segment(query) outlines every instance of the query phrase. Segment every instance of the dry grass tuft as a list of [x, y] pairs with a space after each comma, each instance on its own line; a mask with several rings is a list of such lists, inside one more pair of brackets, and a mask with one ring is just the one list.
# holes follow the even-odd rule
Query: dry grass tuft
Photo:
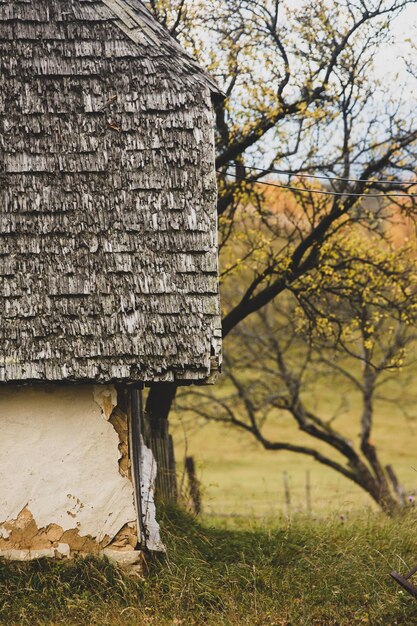
[[96, 624], [102, 626], [136, 625], [281, 626], [351, 626], [356, 624], [409, 625], [417, 622], [417, 602], [403, 593], [389, 578], [390, 569], [405, 570], [417, 561], [416, 517], [410, 516], [401, 520], [392, 520], [373, 515], [343, 522], [336, 518], [319, 521], [298, 517], [290, 524], [283, 522], [274, 526], [251, 525], [247, 520], [213, 521], [210, 526], [200, 523], [177, 508], [164, 512], [162, 523], [169, 552], [167, 557], [150, 562], [147, 580], [129, 578], [105, 560], [81, 559], [67, 563], [42, 560], [28, 564], [0, 562], [0, 623], [19, 626]]

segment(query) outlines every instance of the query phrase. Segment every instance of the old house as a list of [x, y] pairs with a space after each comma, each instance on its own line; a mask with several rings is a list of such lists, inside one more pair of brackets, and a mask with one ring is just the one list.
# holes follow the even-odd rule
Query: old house
[[213, 130], [213, 98], [218, 97], [218, 87], [152, 17], [140, 0], [1, 0], [0, 9], [0, 555], [16, 558], [103, 551], [118, 558], [133, 559], [136, 548], [162, 549], [152, 496], [156, 461], [143, 435], [142, 386], [164, 381], [182, 384], [210, 382], [219, 366], [221, 340], [218, 287]]

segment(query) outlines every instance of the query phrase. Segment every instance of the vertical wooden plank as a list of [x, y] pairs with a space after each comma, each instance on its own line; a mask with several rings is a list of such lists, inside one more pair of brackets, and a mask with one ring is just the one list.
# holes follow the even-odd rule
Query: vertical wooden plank
[[141, 388], [131, 386], [131, 408], [132, 423], [131, 450], [133, 469], [132, 473], [135, 477], [135, 490], [138, 503], [137, 508], [142, 537], [142, 546], [152, 551], [165, 551], [165, 547], [161, 541], [159, 527], [156, 517], [156, 513], [154, 497], [154, 486], [157, 468], [154, 454], [151, 447], [147, 445], [146, 433], [147, 429], [144, 417]]
[[137, 520], [138, 526], [140, 547], [145, 547], [145, 531], [143, 521], [142, 503], [140, 473], [140, 439], [142, 428], [142, 405], [141, 390], [135, 387], [128, 387], [128, 418], [130, 455], [132, 467], [132, 479], [134, 486], [135, 502], [137, 513]]

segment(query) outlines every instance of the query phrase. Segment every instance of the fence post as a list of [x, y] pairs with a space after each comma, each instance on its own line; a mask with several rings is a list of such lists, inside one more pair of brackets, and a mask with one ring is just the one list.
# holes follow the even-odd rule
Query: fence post
[[289, 520], [291, 513], [291, 497], [290, 490], [288, 474], [285, 470], [283, 473], [284, 490], [285, 494], [286, 512], [286, 516]]
[[398, 500], [402, 507], [406, 505], [406, 500], [404, 488], [402, 486], [399, 482], [395, 472], [391, 465], [386, 465], [386, 471], [389, 478], [396, 494]]
[[202, 507], [200, 485], [196, 475], [195, 464], [193, 457], [187, 456], [185, 460], [185, 468], [187, 473], [189, 484], [189, 492], [191, 504], [194, 513], [198, 515], [201, 513]]
[[306, 507], [308, 515], [311, 515], [312, 511], [311, 496], [311, 485], [310, 474], [310, 470], [306, 470]]

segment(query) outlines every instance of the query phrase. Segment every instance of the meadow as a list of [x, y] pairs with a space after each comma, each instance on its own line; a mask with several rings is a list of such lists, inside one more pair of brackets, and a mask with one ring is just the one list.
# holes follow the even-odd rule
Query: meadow
[[[307, 481], [310, 481], [311, 513], [314, 517], [343, 516], [378, 510], [371, 498], [352, 482], [328, 468], [305, 456], [284, 451], [266, 451], [248, 434], [231, 426], [202, 420], [191, 413], [180, 414], [176, 412], [170, 428], [174, 436], [179, 482], [185, 483], [182, 469], [185, 455], [194, 456], [202, 488], [204, 513], [209, 516], [239, 516], [273, 521], [278, 516], [288, 514], [283, 473], [287, 473], [291, 499], [290, 514], [308, 513]], [[392, 464], [407, 493], [411, 495], [417, 493], [417, 390], [413, 381], [417, 380], [417, 374], [413, 365], [392, 378], [384, 387], [384, 396], [390, 398], [390, 402], [376, 401], [373, 438], [384, 464]], [[342, 408], [332, 425], [354, 442], [358, 442], [361, 408], [360, 397], [338, 379], [319, 380], [315, 396], [315, 406], [320, 416], [329, 417]], [[280, 414], [273, 417], [267, 427], [269, 437], [293, 443], [311, 445], [329, 453], [328, 447], [300, 432], [295, 423], [288, 415]], [[330, 451], [330, 456], [336, 459], [337, 455]]]
[[24, 564], [0, 562], [0, 623], [12, 626], [79, 626], [87, 624], [101, 626], [269, 626], [351, 626], [355, 625], [408, 626], [417, 623], [417, 602], [394, 584], [388, 574], [392, 568], [403, 570], [415, 562], [417, 555], [416, 517], [412, 515], [400, 522], [370, 515], [344, 522], [333, 518], [326, 521], [306, 520], [300, 515], [291, 523], [277, 519], [274, 525], [238, 520], [215, 520], [199, 522], [178, 509], [165, 510], [161, 523], [168, 550], [167, 557], [150, 561], [144, 578], [127, 576], [103, 559], [77, 559], [68, 563], [44, 560]]
[[[388, 574], [394, 569], [403, 573], [417, 563], [417, 509], [410, 505], [404, 516], [391, 518], [380, 513], [367, 495], [344, 478], [305, 457], [285, 452], [267, 452], [244, 433], [220, 424], [203, 422], [191, 414], [176, 413], [172, 422], [182, 500], [182, 507], [159, 506], [159, 518], [167, 555], [149, 559], [142, 576], [130, 576], [103, 559], [79, 558], [68, 562], [41, 560], [23, 564], [0, 561], [0, 624], [11, 626], [240, 626], [410, 626], [417, 623], [417, 602], [394, 583]], [[385, 392], [394, 402], [377, 402], [374, 439], [385, 462], [392, 463], [409, 494], [417, 488], [417, 426], [412, 378], [407, 373], [387, 385]], [[356, 439], [361, 400], [333, 380], [318, 381], [317, 408], [322, 415], [330, 415], [345, 393], [349, 400], [336, 420], [338, 429]], [[203, 498], [203, 512], [199, 519], [187, 512], [187, 483], [182, 468], [185, 455], [195, 457]], [[269, 435], [296, 442], [307, 440], [284, 415], [274, 415], [268, 427]], [[283, 473], [288, 475], [292, 506], [285, 503]], [[306, 476], [309, 471], [311, 486], [311, 509], [307, 510]]]
[[[391, 519], [378, 512], [367, 496], [343, 478], [301, 456], [265, 452], [244, 434], [217, 424], [204, 424], [189, 416], [176, 415], [173, 423], [180, 484], [185, 495], [186, 484], [181, 471], [183, 454], [192, 454], [196, 460], [203, 493], [203, 515], [197, 519], [183, 509], [188, 499], [183, 497], [183, 508], [160, 507], [159, 516], [167, 555], [150, 559], [142, 577], [130, 577], [104, 559], [80, 558], [68, 562], [41, 560], [30, 563], [11, 563], [0, 561], [0, 624], [11, 626], [199, 626], [350, 626], [358, 625], [407, 626], [417, 623], [417, 602], [394, 583], [389, 576], [391, 569], [404, 572], [417, 563], [417, 510], [411, 507], [403, 517]], [[386, 460], [393, 464], [406, 487], [411, 491], [417, 483], [415, 455], [417, 436], [410, 395], [408, 416], [394, 407], [379, 407], [375, 436]], [[271, 426], [277, 435], [299, 441], [301, 437], [290, 420], [276, 419]], [[354, 435], [358, 406], [353, 405], [340, 419], [339, 427]], [[306, 511], [305, 472], [310, 471], [312, 488], [311, 511]], [[291, 509], [286, 508], [282, 474], [288, 472], [291, 492]], [[335, 386], [330, 384], [325, 399], [330, 407], [336, 395]], [[392, 398], [397, 391], [391, 387]]]

